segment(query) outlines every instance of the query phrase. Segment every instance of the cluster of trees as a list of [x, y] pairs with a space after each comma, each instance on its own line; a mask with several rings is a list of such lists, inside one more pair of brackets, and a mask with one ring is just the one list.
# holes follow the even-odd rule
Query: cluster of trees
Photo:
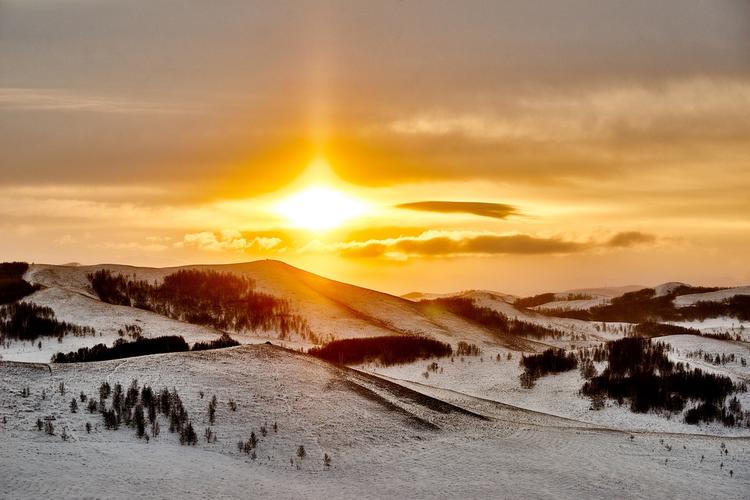
[[121, 337], [128, 336], [134, 340], [143, 337], [143, 332], [142, 328], [138, 325], [132, 324], [128, 324], [123, 327], [125, 328], [118, 329], [118, 335]]
[[280, 338], [286, 338], [291, 332], [306, 338], [313, 336], [308, 324], [303, 317], [293, 312], [290, 302], [255, 290], [254, 281], [245, 276], [208, 270], [181, 270], [166, 276], [161, 284], [152, 284], [146, 281], [131, 279], [123, 275], [116, 275], [107, 270], [100, 270], [88, 275], [93, 291], [105, 302], [142, 308], [176, 319], [222, 330], [239, 332], [250, 331], [278, 331]]
[[475, 344], [471, 344], [464, 341], [459, 341], [457, 346], [456, 353], [457, 356], [477, 356], [481, 355], [481, 349]]
[[337, 340], [320, 347], [310, 349], [307, 353], [330, 362], [347, 365], [368, 362], [377, 362], [386, 366], [413, 362], [422, 359], [451, 356], [453, 352], [452, 347], [448, 344], [424, 337], [389, 336]]
[[224, 333], [221, 337], [212, 341], [204, 342], [197, 342], [193, 345], [192, 350], [194, 351], [209, 350], [237, 346], [241, 344], [232, 338], [228, 334]]
[[673, 302], [674, 298], [681, 295], [719, 290], [715, 288], [681, 286], [664, 295], [657, 296], [655, 289], [649, 288], [627, 293], [619, 297], [613, 298], [609, 304], [596, 306], [586, 310], [568, 310], [558, 309], [542, 311], [546, 314], [561, 317], [567, 317], [591, 321], [598, 321], [644, 323], [660, 321], [691, 321], [723, 316], [733, 317], [743, 320], [750, 320], [750, 296], [744, 295], [736, 295], [721, 301], [712, 302], [704, 301], [685, 307], [676, 307]]
[[539, 354], [529, 355], [522, 356], [519, 364], [524, 370], [520, 377], [521, 385], [525, 388], [529, 388], [533, 387], [535, 380], [548, 374], [554, 374], [572, 370], [578, 367], [578, 359], [574, 353], [567, 353], [561, 349], [550, 348]]
[[78, 336], [95, 335], [95, 330], [91, 327], [77, 325], [57, 320], [54, 312], [51, 308], [28, 302], [18, 302], [0, 306], [0, 337], [22, 340], [34, 341], [40, 337], [56, 337], [60, 339], [67, 334], [72, 334]]
[[[59, 363], [68, 363], [100, 361], [163, 353], [189, 351], [190, 347], [182, 336], [173, 335], [148, 338], [140, 336], [131, 341], [127, 341], [123, 338], [119, 338], [113, 343], [112, 347], [108, 347], [104, 344], [97, 344], [92, 347], [83, 347], [77, 350], [66, 353], [59, 352], [52, 357], [52, 362]], [[240, 344], [225, 333], [216, 340], [206, 342], [197, 342], [191, 350], [197, 351], [236, 346]]]
[[[724, 366], [728, 363], [735, 363], [738, 359], [734, 352], [729, 354], [723, 353], [713, 353], [707, 352], [702, 349], [686, 352], [685, 356], [692, 359], [701, 359], [706, 362], [717, 366], [721, 365]], [[742, 367], [747, 366], [747, 360], [743, 357], [739, 357], [739, 360]]]
[[29, 268], [29, 264], [24, 262], [4, 262], [0, 264], [0, 304], [5, 304], [17, 301], [27, 296], [40, 289], [40, 285], [33, 285], [24, 280], [23, 276]]
[[[100, 397], [99, 406], [106, 429], [117, 429], [122, 425], [134, 428], [138, 437], [148, 439], [147, 426], [150, 426], [151, 437], [157, 437], [160, 432], [158, 417], [159, 413], [169, 419], [169, 432], [178, 434], [180, 443], [184, 445], [195, 445], [197, 441], [197, 436], [188, 414], [176, 389], [169, 390], [165, 388], [158, 392], [146, 385], [139, 388], [137, 380], [133, 380], [126, 392], [118, 382], [112, 390], [106, 381], [100, 387]], [[111, 392], [111, 403], [108, 408], [106, 401], [109, 397]]]
[[[614, 400], [621, 404], [628, 401], [633, 412], [643, 413], [655, 410], [672, 413], [681, 412], [689, 401], [698, 403], [697, 407], [686, 412], [686, 423], [697, 423], [695, 415], [700, 413], [701, 422], [722, 415], [724, 399], [734, 392], [746, 390], [744, 384], [735, 385], [729, 377], [704, 372], [699, 369], [689, 369], [682, 363], [674, 363], [667, 357], [668, 345], [661, 343], [653, 343], [648, 339], [640, 337], [631, 337], [617, 340], [586, 352], [585, 356], [597, 361], [607, 361], [608, 365], [600, 375], [594, 376], [583, 384], [580, 392], [593, 400], [604, 397]], [[732, 425], [741, 420], [733, 417]]]
[[724, 426], [729, 427], [740, 426], [744, 424], [750, 428], [750, 412], [743, 411], [741, 403], [736, 396], [732, 398], [727, 406], [720, 406], [710, 403], [701, 403], [692, 408], [688, 409], [685, 413], [685, 422], [692, 425], [697, 425], [701, 423], [709, 423], [716, 420], [721, 421]]
[[480, 325], [492, 331], [502, 335], [506, 334], [521, 337], [544, 338], [560, 338], [564, 335], [562, 331], [523, 321], [510, 318], [488, 307], [477, 306], [472, 299], [461, 297], [449, 297], [419, 302], [428, 306], [437, 306], [470, 321]]

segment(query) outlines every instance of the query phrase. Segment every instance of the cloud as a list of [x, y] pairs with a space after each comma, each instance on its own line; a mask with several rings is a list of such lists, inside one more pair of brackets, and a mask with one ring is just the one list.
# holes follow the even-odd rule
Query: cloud
[[639, 245], [652, 243], [656, 241], [656, 237], [654, 235], [637, 231], [627, 231], [618, 233], [611, 237], [606, 243], [607, 246], [625, 248]]
[[561, 254], [580, 252], [594, 246], [590, 243], [569, 241], [558, 238], [539, 237], [523, 234], [505, 234], [428, 231], [417, 237], [406, 237], [358, 242], [335, 243], [334, 248], [344, 257], [369, 258], [382, 257], [402, 260], [414, 257], [512, 254], [518, 255]]
[[[750, 131], [750, 78], [706, 78], [680, 77], [656, 85], [644, 82], [612, 83], [593, 82], [575, 87], [528, 87], [490, 96], [479, 106], [470, 102], [435, 103], [386, 112], [379, 122], [372, 121], [360, 129], [361, 140], [367, 140], [367, 146], [358, 146], [356, 138], [343, 138], [337, 148], [336, 164], [342, 176], [356, 182], [373, 185], [456, 179], [489, 179], [512, 183], [521, 182], [539, 186], [575, 180], [588, 189], [604, 180], [618, 179], [617, 188], [631, 187], [645, 176], [669, 174], [675, 167], [688, 168], [712, 186], [720, 179], [707, 174], [706, 165], [721, 163], [722, 170], [741, 169]], [[612, 198], [617, 199], [619, 192], [612, 188]]]
[[73, 111], [107, 113], [166, 113], [185, 112], [185, 109], [160, 103], [159, 104], [133, 100], [92, 95], [84, 95], [63, 90], [57, 89], [16, 88], [0, 87], [0, 110], [55, 111]]
[[185, 234], [182, 241], [176, 243], [175, 246], [180, 247], [192, 246], [203, 250], [220, 251], [254, 251], [258, 252], [279, 251], [283, 251], [283, 241], [277, 237], [256, 236], [252, 237], [235, 230], [225, 230], [218, 233], [207, 231]]
[[424, 201], [420, 202], [405, 203], [397, 205], [397, 208], [444, 213], [466, 213], [486, 217], [500, 219], [504, 219], [511, 215], [519, 214], [516, 207], [510, 205], [497, 203], [473, 202], [441, 201]]

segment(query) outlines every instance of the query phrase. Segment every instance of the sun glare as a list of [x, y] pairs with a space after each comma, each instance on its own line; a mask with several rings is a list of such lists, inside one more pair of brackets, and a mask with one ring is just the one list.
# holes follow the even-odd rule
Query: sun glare
[[277, 207], [277, 212], [289, 220], [292, 225], [299, 228], [311, 230], [323, 230], [337, 228], [347, 221], [364, 213], [367, 208], [364, 203], [338, 190], [325, 186], [313, 186], [305, 189], [287, 198], [279, 203]]

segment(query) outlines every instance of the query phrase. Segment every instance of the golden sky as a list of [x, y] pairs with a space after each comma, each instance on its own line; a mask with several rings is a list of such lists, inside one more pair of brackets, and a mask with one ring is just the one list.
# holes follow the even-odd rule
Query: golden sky
[[327, 276], [395, 293], [485, 288], [521, 294], [590, 286], [657, 283], [676, 279], [698, 284], [746, 284], [750, 280], [750, 3], [739, 1], [418, 2], [414, 1], [116, 2], [85, 0], [0, 1], [0, 259], [58, 263], [114, 262], [160, 266], [276, 258]]

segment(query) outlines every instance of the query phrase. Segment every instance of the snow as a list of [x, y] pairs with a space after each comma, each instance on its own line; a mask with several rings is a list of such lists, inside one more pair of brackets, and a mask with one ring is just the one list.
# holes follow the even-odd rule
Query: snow
[[732, 297], [736, 295], [750, 295], [750, 286], [743, 286], [720, 290], [712, 292], [693, 294], [682, 295], [675, 298], [673, 303], [677, 307], [686, 307], [701, 301], [712, 302], [721, 301]]
[[[750, 437], [750, 428], [726, 428], [718, 424], [700, 427], [686, 424], [678, 417], [668, 419], [661, 415], [632, 413], [627, 405], [621, 407], [610, 401], [603, 410], [597, 411], [590, 410], [590, 400], [577, 394], [584, 382], [576, 370], [540, 378], [533, 389], [523, 389], [518, 381], [522, 370], [519, 365], [521, 354], [503, 349], [484, 349], [481, 357], [457, 357], [437, 360], [439, 368], [437, 373], [427, 370], [427, 366], [432, 360], [388, 367], [378, 366], [371, 364], [360, 367], [364, 371], [384, 376], [390, 379], [433, 387], [514, 406], [523, 409], [555, 416], [597, 426], [625, 431], [701, 434]], [[736, 380], [750, 379], [750, 371], [732, 366], [718, 367], [709, 366], [711, 371], [728, 375]], [[723, 352], [743, 352], [750, 362], [750, 353], [746, 347], [729, 348]], [[750, 393], [739, 394], [743, 407], [750, 407]], [[700, 366], [695, 361], [675, 356], [676, 360], [690, 362], [692, 366]], [[675, 337], [662, 337], [657, 340], [670, 342]], [[725, 348], [720, 341], [715, 341], [718, 348]], [[709, 340], [693, 336], [675, 336]], [[597, 365], [599, 372], [604, 367], [603, 363]], [[512, 360], [505, 358], [510, 351]]]
[[[124, 324], [139, 324], [145, 336], [181, 335], [191, 342], [214, 339], [220, 332], [172, 320], [146, 311], [102, 303], [92, 294], [85, 274], [103, 268], [157, 282], [177, 268], [154, 269], [114, 265], [84, 266], [32, 266], [26, 278], [46, 287], [26, 299], [52, 308], [61, 320], [97, 328], [96, 337], [64, 337], [62, 344], [44, 340], [42, 348], [17, 342], [1, 349], [0, 374], [0, 494], [3, 498], [80, 497], [132, 498], [138, 496], [173, 498], [301, 497], [310, 498], [475, 498], [518, 497], [549, 498], [746, 498], [750, 487], [750, 429], [686, 425], [677, 417], [635, 413], [609, 402], [603, 410], [591, 411], [589, 400], [577, 395], [582, 382], [578, 370], [540, 378], [533, 389], [522, 389], [518, 383], [520, 351], [537, 351], [551, 346], [589, 346], [621, 337], [628, 325], [556, 318], [514, 308], [512, 295], [475, 289], [451, 295], [470, 298], [507, 316], [562, 330], [567, 338], [532, 340], [502, 338], [447, 312], [398, 297], [325, 279], [273, 260], [226, 266], [190, 266], [243, 273], [255, 279], [258, 289], [289, 300], [319, 334], [344, 338], [417, 332], [456, 345], [459, 339], [478, 344], [483, 350], [482, 357], [445, 358], [389, 367], [367, 364], [349, 370], [263, 341], [275, 341], [272, 331], [233, 336], [246, 345], [220, 350], [156, 355], [94, 363], [45, 365], [54, 352], [115, 340]], [[177, 388], [200, 438], [196, 447], [181, 447], [161, 416], [161, 435], [147, 443], [137, 438], [133, 429], [103, 430], [101, 415], [88, 413], [81, 402], [78, 413], [70, 413], [69, 402], [82, 391], [94, 397], [102, 380], [127, 386], [134, 378], [155, 388]], [[750, 357], [749, 344], [687, 335], [658, 338], [672, 346], [671, 359], [739, 380], [750, 380], [750, 372], [739, 360]], [[208, 401], [215, 393], [219, 402], [215, 426], [216, 444], [203, 440]], [[715, 318], [697, 326], [707, 332], [750, 327], [731, 318]], [[236, 441], [248, 438], [252, 430], [261, 438], [256, 461], [237, 450]], [[713, 354], [735, 354], [735, 361], [717, 366], [689, 354], [699, 350]], [[51, 437], [35, 429], [36, 418], [54, 416], [57, 435]], [[589, 289], [598, 301], [633, 287]], [[310, 347], [303, 339], [290, 339], [286, 346]], [[304, 445], [308, 456], [301, 460], [294, 455], [299, 445]], [[744, 408], [750, 408], [750, 393], [739, 395]], [[65, 396], [56, 392], [61, 381], [68, 388]], [[333, 458], [329, 468], [322, 462], [324, 452]], [[260, 437], [260, 426], [266, 423], [270, 434]], [[438, 362], [438, 372], [426, 371], [431, 362]], [[71, 438], [64, 442], [59, 435], [64, 427]], [[237, 401], [237, 411], [229, 410], [228, 399]], [[95, 426], [90, 435], [85, 431], [86, 421]], [[31, 396], [21, 397], [23, 387], [29, 387]], [[272, 432], [271, 423], [278, 422], [279, 433]]]
[[[439, 408], [426, 387], [425, 396], [350, 370], [343, 370], [299, 354], [264, 345], [197, 353], [177, 353], [124, 360], [47, 368], [31, 364], [0, 363], [0, 411], [8, 420], [0, 425], [3, 454], [0, 469], [3, 495], [9, 498], [158, 496], [168, 498], [218, 497], [403, 498], [482, 498], [502, 496], [546, 498], [588, 498], [615, 497], [649, 498], [700, 497], [743, 498], [750, 485], [750, 444], [749, 440], [687, 435], [671, 435], [615, 432], [463, 396], [466, 405], [483, 409], [489, 420]], [[201, 439], [195, 447], [181, 447], [162, 421], [162, 434], [147, 444], [126, 427], [114, 432], [101, 428], [101, 416], [88, 414], [82, 407], [75, 415], [68, 410], [69, 399], [83, 390], [91, 396], [102, 380], [127, 384], [134, 377], [155, 387], [177, 387], [201, 437], [208, 398], [215, 393], [219, 401], [215, 427], [218, 443], [208, 443]], [[278, 422], [279, 432], [261, 438], [256, 462], [236, 450], [236, 441], [258, 431], [263, 422]], [[55, 415], [56, 437], [36, 431], [33, 423], [41, 415]], [[298, 445], [305, 445], [307, 457], [301, 460], [294, 455]], [[238, 402], [237, 412], [231, 412], [225, 402], [231, 397]], [[62, 380], [68, 389], [65, 397], [54, 392]], [[332, 456], [332, 467], [323, 466], [322, 453]], [[32, 394], [23, 399], [18, 391], [27, 384]], [[84, 431], [85, 421], [97, 425], [90, 435]], [[66, 427], [70, 440], [63, 443], [58, 434]], [[719, 456], [721, 441], [727, 444], [729, 455]], [[439, 429], [426, 428], [420, 421], [434, 423]], [[41, 390], [46, 389], [47, 399], [41, 400]]]
[[715, 318], [708, 318], [703, 320], [683, 321], [673, 321], [668, 323], [681, 327], [697, 329], [702, 333], [711, 334], [716, 334], [725, 333], [734, 338], [738, 336], [741, 339], [746, 342], [750, 339], [750, 321], [745, 321], [730, 317], [719, 317]]
[[[190, 345], [198, 341], [215, 340], [222, 332], [174, 320], [140, 309], [108, 304], [79, 293], [56, 287], [40, 290], [23, 300], [52, 308], [58, 320], [95, 328], [96, 332], [94, 336], [80, 336], [66, 335], [60, 343], [55, 339], [40, 339], [33, 342], [10, 341], [10, 347], [0, 349], [0, 359], [47, 363], [56, 352], [68, 352], [101, 343], [111, 346], [115, 340], [119, 338], [118, 330], [128, 325], [137, 325], [142, 328], [144, 337], [153, 337], [167, 335], [182, 335]], [[36, 346], [39, 340], [43, 343], [41, 350]]]

